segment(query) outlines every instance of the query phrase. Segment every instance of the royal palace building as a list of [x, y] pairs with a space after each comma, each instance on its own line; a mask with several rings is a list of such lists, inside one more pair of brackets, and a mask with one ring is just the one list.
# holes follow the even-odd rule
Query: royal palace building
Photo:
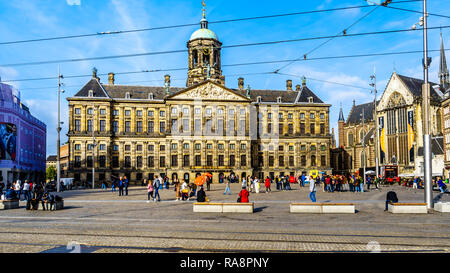
[[160, 175], [193, 181], [196, 175], [206, 172], [213, 173], [213, 182], [219, 182], [223, 178], [233, 173], [241, 177], [252, 175], [262, 178], [267, 176], [298, 175], [314, 169], [330, 173], [330, 147], [332, 139], [329, 126], [329, 109], [331, 105], [325, 103], [308, 88], [305, 81], [293, 89], [291, 80], [287, 81], [285, 90], [258, 90], [245, 87], [243, 78], [239, 78], [236, 88], [226, 87], [221, 67], [221, 43], [215, 33], [208, 28], [208, 22], [203, 16], [200, 29], [194, 32], [187, 44], [189, 55], [186, 87], [172, 87], [169, 74], [165, 76], [165, 85], [153, 87], [119, 85], [115, 83], [114, 74], [110, 72], [107, 84], [101, 82], [94, 68], [92, 79], [73, 96], [69, 99], [69, 152], [70, 156], [69, 175], [79, 181], [90, 181], [94, 167], [96, 181], [110, 181], [113, 177], [126, 176], [134, 183]]

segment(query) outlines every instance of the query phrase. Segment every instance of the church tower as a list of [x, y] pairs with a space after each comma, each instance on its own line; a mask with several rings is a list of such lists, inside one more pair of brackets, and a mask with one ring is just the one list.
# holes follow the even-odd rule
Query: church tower
[[445, 93], [449, 91], [450, 85], [450, 78], [446, 60], [444, 45], [442, 36], [442, 32], [441, 34], [441, 41], [440, 58], [440, 62], [439, 75], [440, 85], [444, 88], [443, 93]]
[[345, 146], [344, 139], [344, 130], [345, 120], [342, 107], [342, 104], [341, 104], [339, 116], [338, 122], [338, 126], [339, 142], [339, 148], [343, 147]]
[[200, 83], [209, 79], [221, 85], [225, 85], [225, 78], [222, 74], [221, 65], [221, 48], [222, 44], [215, 33], [208, 29], [208, 22], [205, 15], [205, 4], [203, 0], [203, 17], [200, 23], [200, 29], [194, 32], [187, 44], [189, 55], [189, 67], [187, 83], [187, 87]]

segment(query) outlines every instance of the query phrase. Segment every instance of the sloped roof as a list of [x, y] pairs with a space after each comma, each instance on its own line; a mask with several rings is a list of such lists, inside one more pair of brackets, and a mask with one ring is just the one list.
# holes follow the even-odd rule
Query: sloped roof
[[[89, 97], [89, 90], [93, 90], [95, 98], [125, 99], [128, 92], [130, 95], [130, 99], [148, 100], [150, 92], [151, 94], [152, 92], [154, 100], [163, 100], [168, 96], [166, 93], [166, 88], [162, 86], [156, 87], [140, 86], [108, 85], [99, 83], [98, 79], [92, 78], [74, 97]], [[302, 86], [304, 87], [299, 91], [273, 90], [250, 90], [250, 101], [257, 102], [257, 97], [261, 97], [261, 102], [276, 103], [278, 98], [281, 97], [281, 103], [309, 103], [308, 97], [313, 97], [313, 103], [318, 103], [322, 104], [325, 103], [306, 86]], [[169, 97], [188, 89], [183, 87], [170, 87], [169, 92]], [[240, 95], [247, 97], [247, 90], [243, 89], [229, 89]]]
[[[422, 87], [424, 83], [424, 80], [414, 78], [401, 75], [397, 74], [399, 78], [403, 81], [412, 94], [417, 97], [422, 97]], [[431, 82], [430, 83], [431, 86], [430, 91], [431, 99], [439, 102], [442, 100], [442, 96], [436, 92], [436, 90], [432, 87], [435, 86], [439, 86], [439, 84]]]
[[358, 123], [362, 123], [362, 114], [364, 109], [364, 122], [369, 122], [373, 121], [374, 109], [374, 104], [375, 103], [371, 102], [369, 103], [358, 105], [354, 105], [347, 120], [347, 124], [351, 123], [355, 124]]

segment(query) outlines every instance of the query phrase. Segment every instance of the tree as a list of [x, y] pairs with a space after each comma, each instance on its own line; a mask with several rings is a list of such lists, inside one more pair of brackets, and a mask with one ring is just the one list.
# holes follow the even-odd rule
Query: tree
[[46, 170], [46, 176], [47, 180], [48, 180], [52, 181], [56, 179], [57, 173], [56, 167], [54, 166], [49, 166]]

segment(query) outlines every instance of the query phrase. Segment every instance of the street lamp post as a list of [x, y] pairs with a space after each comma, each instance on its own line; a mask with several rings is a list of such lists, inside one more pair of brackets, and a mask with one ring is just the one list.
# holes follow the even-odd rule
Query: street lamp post
[[92, 142], [93, 140], [92, 147], [92, 155], [93, 153], [92, 160], [92, 189], [95, 189], [95, 152], [96, 146], [95, 135], [94, 124], [95, 116], [96, 110], [95, 112], [95, 107], [93, 107], [93, 111], [92, 126]]
[[427, 204], [427, 208], [432, 209], [434, 206], [433, 202], [432, 185], [432, 173], [431, 150], [430, 123], [429, 119], [430, 115], [429, 111], [430, 103], [430, 86], [428, 78], [428, 69], [431, 62], [431, 58], [428, 58], [428, 52], [427, 29], [427, 4], [426, 0], [423, 0], [423, 17], [421, 18], [421, 22], [423, 19], [424, 55], [423, 63], [424, 69], [424, 74], [423, 97], [423, 125], [424, 159], [424, 171], [425, 193], [425, 200]]
[[379, 176], [379, 136], [378, 120], [377, 115], [377, 95], [376, 76], [376, 68], [374, 68], [374, 74], [370, 77], [373, 82], [369, 85], [374, 88], [373, 93], [374, 91], [374, 117], [376, 134], [375, 149], [376, 172], [376, 178], [380, 177]]
[[60, 178], [61, 174], [60, 157], [60, 133], [61, 129], [60, 112], [60, 94], [64, 92], [64, 90], [61, 90], [61, 86], [65, 84], [61, 83], [61, 79], [63, 79], [63, 77], [60, 73], [60, 66], [58, 66], [58, 85], [57, 96], [58, 104], [57, 108], [58, 113], [57, 122], [57, 169], [57, 177], [56, 182], [57, 192], [60, 192]]

